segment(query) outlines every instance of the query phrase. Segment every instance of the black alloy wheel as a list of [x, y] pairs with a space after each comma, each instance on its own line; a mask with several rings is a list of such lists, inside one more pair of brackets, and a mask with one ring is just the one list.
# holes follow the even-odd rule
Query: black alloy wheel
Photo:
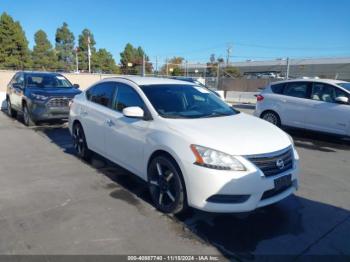
[[181, 172], [176, 164], [174, 160], [169, 157], [165, 156], [158, 156], [153, 159], [149, 166], [148, 171], [148, 184], [151, 197], [157, 209], [165, 213], [176, 214], [184, 211], [187, 207], [186, 202], [186, 197], [184, 185], [182, 178]]
[[10, 99], [11, 98], [7, 98], [7, 112], [10, 117], [15, 118], [17, 117], [17, 111], [16, 111], [12, 109], [12, 105]]
[[77, 123], [75, 125], [74, 123], [72, 135], [73, 137], [73, 145], [75, 150], [76, 150], [78, 157], [85, 160], [89, 160], [90, 156], [90, 151], [87, 146], [86, 140], [83, 128], [82, 128], [81, 124]]

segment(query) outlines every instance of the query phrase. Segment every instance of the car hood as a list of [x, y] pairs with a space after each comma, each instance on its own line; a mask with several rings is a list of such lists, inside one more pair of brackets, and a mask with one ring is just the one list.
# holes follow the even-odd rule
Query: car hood
[[277, 127], [263, 120], [240, 112], [239, 114], [231, 116], [210, 118], [190, 119], [167, 119], [168, 127], [182, 136], [186, 137], [190, 144], [196, 144], [224, 152], [233, 155], [251, 155], [269, 153], [275, 152], [286, 148], [291, 145], [290, 137], [283, 131]]
[[57, 97], [58, 96], [62, 96], [73, 97], [82, 92], [78, 89], [74, 88], [30, 88], [28, 91], [31, 93], [36, 93], [34, 94], [49, 96], [53, 96]]

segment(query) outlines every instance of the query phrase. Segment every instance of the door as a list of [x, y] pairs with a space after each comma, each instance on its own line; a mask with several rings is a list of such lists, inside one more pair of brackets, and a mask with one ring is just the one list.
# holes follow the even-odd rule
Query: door
[[305, 118], [305, 113], [310, 107], [309, 99], [310, 95], [310, 82], [289, 82], [285, 87], [283, 92], [283, 96], [280, 97], [281, 111], [280, 109], [281, 115], [281, 119], [283, 120], [283, 124], [289, 126], [295, 127], [304, 128]]
[[144, 160], [144, 149], [146, 142], [146, 137], [149, 129], [148, 129], [150, 122], [142, 119], [132, 118], [125, 117], [122, 112], [123, 109], [127, 107], [136, 106], [140, 107], [145, 111], [146, 109], [143, 101], [139, 95], [133, 87], [127, 84], [118, 82], [117, 85], [117, 90], [114, 102], [113, 109], [109, 111], [108, 118], [110, 123], [106, 133], [106, 148], [108, 157], [114, 162], [118, 163], [137, 175], [142, 176], [145, 174]]
[[114, 82], [103, 82], [92, 87], [86, 91], [87, 102], [81, 106], [80, 115], [80, 119], [83, 126], [88, 146], [92, 150], [102, 155], [106, 155], [105, 146], [105, 134], [107, 126], [107, 119], [106, 115], [109, 110], [111, 110], [112, 104], [113, 99], [116, 88]]
[[305, 113], [306, 119], [307, 128], [318, 131], [338, 134], [345, 135], [350, 129], [350, 104], [341, 104], [336, 101], [336, 97], [345, 97], [350, 98], [348, 94], [335, 86], [328, 84], [315, 82], [312, 86], [311, 97], [311, 106], [309, 111]]

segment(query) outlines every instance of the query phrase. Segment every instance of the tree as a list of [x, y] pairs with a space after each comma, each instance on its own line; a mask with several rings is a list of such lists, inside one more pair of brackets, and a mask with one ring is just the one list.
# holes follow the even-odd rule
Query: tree
[[142, 69], [143, 59], [143, 57], [145, 57], [145, 61], [146, 73], [151, 73], [153, 69], [153, 67], [151, 63], [149, 63], [149, 58], [141, 47], [135, 48], [129, 42], [125, 47], [123, 52], [121, 53], [120, 54], [122, 67], [121, 69], [123, 73], [128, 74], [140, 74]]
[[73, 70], [74, 66], [74, 38], [75, 40], [73, 33], [69, 30], [68, 25], [67, 23], [63, 23], [62, 27], [58, 28], [56, 32], [56, 38], [55, 36], [56, 46], [56, 51], [57, 53], [59, 66], [67, 71]]
[[79, 64], [79, 68], [83, 70], [88, 70], [88, 43], [90, 40], [91, 60], [93, 60], [96, 53], [95, 45], [96, 43], [93, 35], [89, 29], [84, 29], [80, 35], [79, 34], [78, 47], [78, 54]]
[[15, 22], [11, 16], [4, 12], [0, 17], [0, 67], [6, 69], [23, 69], [30, 66], [30, 52], [28, 46], [28, 42], [26, 38], [25, 34], [19, 22]]
[[113, 58], [112, 54], [105, 49], [99, 49], [97, 53], [96, 51], [94, 58], [93, 69], [95, 72], [98, 71], [105, 73], [110, 73], [119, 74], [120, 72], [119, 68], [116, 64], [115, 60]]
[[[184, 69], [180, 66], [183, 64], [184, 58], [182, 57], [174, 57], [167, 61], [167, 65], [164, 65], [161, 69], [161, 73], [164, 75], [169, 74], [167, 75], [178, 76], [183, 76], [184, 74]], [[167, 73], [167, 69], [168, 67], [168, 71]]]
[[57, 59], [54, 51], [51, 44], [47, 38], [47, 34], [42, 30], [40, 30], [35, 33], [34, 39], [35, 37], [35, 44], [33, 49], [32, 56], [33, 65], [35, 69], [40, 69], [44, 70], [53, 69], [57, 66]]
[[221, 72], [223, 76], [227, 76], [237, 78], [241, 77], [241, 75], [240, 70], [236, 67], [232, 66], [228, 66], [224, 68], [223, 67], [223, 71], [222, 69]]

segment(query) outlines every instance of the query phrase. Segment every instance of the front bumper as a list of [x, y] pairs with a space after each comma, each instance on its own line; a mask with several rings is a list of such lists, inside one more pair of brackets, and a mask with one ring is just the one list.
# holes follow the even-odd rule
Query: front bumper
[[[188, 204], [194, 208], [210, 212], [226, 213], [249, 212], [261, 207], [273, 204], [287, 197], [295, 192], [298, 188], [299, 161], [298, 157], [294, 159], [294, 163], [293, 168], [275, 176], [269, 177], [265, 177], [261, 171], [249, 161], [242, 157], [240, 161], [247, 167], [248, 171], [241, 172], [214, 170], [195, 165], [189, 162], [184, 164], [186, 172], [185, 176]], [[291, 175], [292, 184], [283, 191], [279, 191], [270, 197], [265, 197], [264, 193], [274, 189], [275, 187], [274, 180], [287, 175]], [[220, 203], [208, 201], [208, 199], [215, 195], [226, 195], [250, 196], [244, 202], [236, 203]], [[297, 156], [296, 151], [294, 156]]]
[[30, 110], [33, 121], [55, 120], [57, 120], [68, 119], [69, 115], [69, 107], [68, 105], [64, 106], [52, 106], [48, 103], [33, 101], [30, 103], [30, 107], [29, 110]]

